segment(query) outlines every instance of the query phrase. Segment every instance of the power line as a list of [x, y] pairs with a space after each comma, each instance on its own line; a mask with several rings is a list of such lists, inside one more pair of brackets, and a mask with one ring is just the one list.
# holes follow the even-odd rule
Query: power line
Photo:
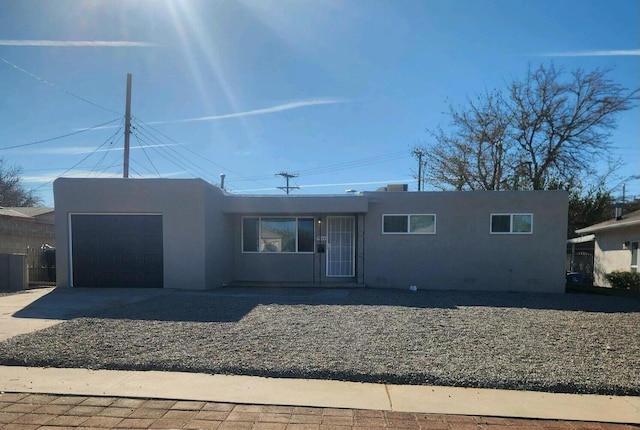
[[19, 148], [48, 142], [56, 140], [75, 135], [107, 125], [115, 122], [121, 120], [119, 118], [92, 127], [80, 130], [74, 132], [59, 136], [28, 143], [5, 147], [0, 148], [0, 150], [5, 150]]
[[[205, 170], [195, 162], [171, 147], [164, 141], [153, 134], [154, 132], [172, 142], [181, 149], [192, 154], [198, 158], [227, 172], [237, 175], [239, 174], [203, 156], [199, 153], [190, 149], [185, 145], [175, 140], [153, 127], [143, 122], [140, 122], [137, 118], [132, 117], [137, 120], [135, 129], [139, 130], [143, 134], [148, 138], [165, 146], [159, 148], [165, 152], [171, 151], [176, 155], [163, 158], [177, 165], [175, 156], [180, 157], [186, 163], [192, 167], [179, 166], [187, 170], [195, 170], [204, 179], [209, 178], [210, 183], [216, 183], [217, 178], [212, 176], [211, 172]], [[269, 186], [258, 182], [254, 183], [264, 186]], [[231, 190], [234, 188], [226, 186], [226, 189]], [[158, 152], [160, 151], [156, 148], [152, 148]]]
[[154, 145], [148, 144], [147, 147], [152, 149], [162, 157], [171, 163], [187, 171], [195, 171], [200, 177], [205, 178], [210, 177], [210, 172], [203, 170], [195, 163], [174, 149], [165, 142], [148, 133], [142, 128], [135, 127], [134, 134], [139, 141], [143, 143], [147, 143], [145, 139], [149, 139], [157, 143]]
[[146, 151], [144, 147], [139, 140], [137, 135], [135, 135], [136, 139], [138, 142], [139, 147], [141, 148], [144, 154], [155, 171], [158, 177], [161, 177], [161, 175], [153, 162]]
[[77, 95], [69, 91], [59, 87], [51, 82], [44, 79], [22, 68], [0, 56], [0, 60], [23, 73], [24, 73], [33, 78], [57, 90], [91, 105], [99, 108], [106, 111], [120, 115], [121, 113], [105, 107], [100, 105], [85, 98]]
[[[63, 176], [67, 173], [75, 168], [94, 154], [101, 148], [110, 141], [115, 138], [118, 133], [119, 133], [120, 129], [118, 130], [92, 151], [71, 167], [58, 176], [60, 177]], [[33, 189], [37, 190], [48, 184], [53, 182], [53, 180], [50, 180], [39, 186]]]
[[[300, 176], [308, 176], [356, 168], [392, 161], [404, 158], [408, 156], [405, 150], [401, 152], [393, 153], [370, 157], [333, 164], [311, 169], [303, 170], [298, 172]], [[230, 182], [236, 182], [253, 181], [272, 178], [270, 176], [258, 176], [254, 177], [243, 178], [230, 180]]]

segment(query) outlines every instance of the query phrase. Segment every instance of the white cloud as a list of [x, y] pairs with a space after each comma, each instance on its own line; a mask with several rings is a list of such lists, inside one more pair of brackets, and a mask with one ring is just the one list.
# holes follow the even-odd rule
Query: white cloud
[[0, 40], [0, 46], [12, 46], [63, 47], [158, 47], [159, 45], [147, 42], [129, 41], [78, 41], [40, 40]]
[[539, 56], [554, 57], [585, 57], [608, 56], [640, 56], [640, 49], [634, 49], [630, 50], [597, 50], [579, 51], [557, 52], [545, 53], [539, 54]]

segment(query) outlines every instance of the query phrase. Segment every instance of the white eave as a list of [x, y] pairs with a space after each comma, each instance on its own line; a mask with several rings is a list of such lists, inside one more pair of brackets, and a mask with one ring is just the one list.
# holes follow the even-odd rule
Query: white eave
[[620, 220], [614, 220], [580, 229], [576, 230], [576, 233], [580, 234], [589, 233], [594, 233], [602, 231], [617, 229], [626, 227], [630, 227], [638, 225], [640, 226], [640, 219], [635, 218], [627, 220], [624, 219]]
[[593, 234], [589, 234], [591, 235], [582, 236], [574, 238], [567, 240], [568, 245], [569, 244], [574, 244], [590, 242], [595, 240], [595, 235]]

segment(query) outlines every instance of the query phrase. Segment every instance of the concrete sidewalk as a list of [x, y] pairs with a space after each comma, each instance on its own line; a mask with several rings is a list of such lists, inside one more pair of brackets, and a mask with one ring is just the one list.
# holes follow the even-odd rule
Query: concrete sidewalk
[[148, 398], [252, 404], [376, 410], [401, 412], [569, 420], [640, 424], [640, 397], [585, 395], [429, 386], [414, 386], [300, 379], [269, 378], [228, 375], [215, 375], [175, 372], [65, 369], [0, 366], [0, 391], [11, 392], [95, 396]]
[[[304, 407], [334, 408], [436, 414], [547, 419], [640, 424], [640, 397], [581, 395], [503, 390], [360, 383], [322, 380], [286, 379], [225, 375], [215, 375], [173, 372], [35, 368], [12, 366], [0, 366], [0, 391], [19, 393], [44, 393], [48, 394], [163, 399]], [[49, 293], [52, 289], [42, 289], [6, 296], [0, 296], [0, 340], [56, 324], [98, 304], [89, 298], [81, 303], [56, 303], [61, 309], [45, 312], [61, 319], [16, 318], [14, 314], [26, 315], [37, 306], [36, 300]], [[116, 305], [121, 302], [141, 300], [149, 294], [162, 294], [161, 289], [148, 293], [130, 294], [125, 298], [116, 294], [100, 298], [99, 306]]]

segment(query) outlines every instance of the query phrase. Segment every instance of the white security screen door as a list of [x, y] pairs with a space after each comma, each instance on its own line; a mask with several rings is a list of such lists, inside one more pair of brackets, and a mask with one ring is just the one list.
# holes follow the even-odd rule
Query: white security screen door
[[355, 276], [354, 270], [355, 246], [355, 218], [352, 216], [332, 216], [327, 218], [327, 266], [326, 277], [351, 277]]

